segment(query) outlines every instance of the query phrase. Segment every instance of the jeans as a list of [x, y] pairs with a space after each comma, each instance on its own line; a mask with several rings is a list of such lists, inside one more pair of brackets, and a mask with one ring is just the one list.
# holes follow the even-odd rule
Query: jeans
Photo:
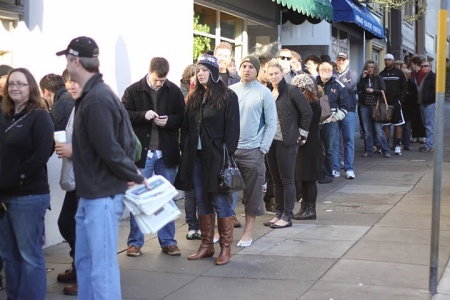
[[[156, 153], [151, 158], [147, 157], [145, 167], [144, 169], [140, 169], [141, 173], [147, 178], [150, 178], [153, 174], [162, 176], [168, 180], [173, 185], [175, 180], [177, 169], [176, 167], [170, 168], [166, 166], [164, 162], [162, 157], [158, 159]], [[177, 241], [175, 239], [175, 221], [171, 221], [161, 228], [157, 233], [159, 242], [161, 247], [164, 248], [170, 245], [177, 245]], [[139, 228], [134, 217], [131, 214], [130, 219], [130, 232], [128, 238], [127, 245], [131, 246], [132, 245], [139, 247], [142, 247], [144, 243], [144, 235]]]
[[0, 196], [0, 201], [7, 204], [8, 210], [4, 217], [0, 219], [0, 230], [1, 234], [0, 255], [3, 259], [6, 279], [7, 299], [25, 299], [42, 300], [46, 299], [47, 283], [46, 267], [42, 250], [43, 243], [45, 214], [50, 205], [50, 194], [42, 194], [40, 195], [16, 196]]
[[197, 216], [198, 210], [198, 202], [195, 193], [196, 192], [192, 190], [190, 191], [185, 191], [184, 196], [185, 194], [185, 220], [188, 225], [188, 231], [192, 230], [196, 231], [200, 229], [199, 226], [199, 221]]
[[267, 154], [267, 159], [274, 186], [274, 191], [276, 207], [276, 217], [284, 221], [289, 222], [292, 220], [294, 205], [296, 201], [296, 194], [294, 178], [295, 163], [298, 149], [297, 145], [290, 147], [285, 147], [282, 141], [273, 140], [270, 150]]
[[78, 203], [78, 199], [76, 195], [76, 191], [66, 192], [63, 204], [58, 220], [58, 225], [61, 235], [68, 243], [70, 247], [70, 255], [73, 259], [75, 256], [75, 246], [76, 228], [75, 217], [77, 210]]
[[[343, 145], [344, 151], [344, 171], [354, 170], [353, 164], [354, 160], [354, 138], [355, 132], [356, 112], [347, 112], [347, 113], [344, 119], [338, 122], [340, 131], [342, 136]], [[340, 167], [340, 159], [339, 155], [340, 149], [340, 135], [338, 130], [338, 134], [336, 135], [335, 148], [335, 152], [336, 154], [334, 160], [334, 170], [339, 171]]]
[[323, 176], [324, 178], [328, 177], [332, 177], [332, 172], [335, 159], [336, 156], [339, 157], [339, 149], [337, 153], [335, 147], [336, 136], [338, 136], [338, 122], [331, 122], [329, 123], [325, 123], [320, 126], [320, 131], [321, 139], [323, 143], [324, 147], [325, 155], [323, 166]]
[[361, 105], [361, 110], [360, 110], [364, 128], [365, 136], [365, 143], [366, 147], [365, 151], [369, 156], [373, 155], [374, 138], [372, 133], [374, 127], [376, 134], [376, 139], [380, 144], [384, 154], [390, 154], [390, 151], [387, 142], [382, 123], [373, 121], [371, 115], [371, 106], [365, 105]]
[[420, 105], [420, 109], [423, 122], [425, 128], [426, 146], [429, 148], [433, 149], [434, 147], [434, 138], [435, 116], [435, 103], [431, 103], [433, 104], [424, 105]]
[[232, 216], [231, 204], [230, 197], [229, 193], [219, 192], [208, 192], [206, 200], [204, 197], [203, 188], [203, 169], [201, 152], [198, 151], [195, 159], [194, 166], [194, 173], [193, 182], [194, 188], [198, 202], [199, 210], [199, 215], [212, 214], [217, 213], [217, 218], [224, 218]]
[[119, 194], [109, 197], [92, 199], [80, 198], [76, 215], [76, 248], [75, 263], [77, 271], [78, 295], [78, 299], [84, 299], [88, 300], [95, 299], [115, 300], [121, 299], [120, 272], [117, 256], [119, 221], [124, 209], [123, 198], [124, 194]]

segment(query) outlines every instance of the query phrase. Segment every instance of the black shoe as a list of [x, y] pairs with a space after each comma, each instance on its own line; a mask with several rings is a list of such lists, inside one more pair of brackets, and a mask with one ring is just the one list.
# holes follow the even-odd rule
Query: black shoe
[[292, 227], [292, 222], [289, 222], [284, 225], [277, 225], [274, 223], [271, 225], [269, 226], [273, 229], [278, 229], [283, 228]]
[[331, 177], [325, 176], [325, 177], [319, 180], [320, 185], [321, 184], [325, 184], [333, 182], [333, 178]]
[[300, 215], [294, 215], [294, 217], [292, 217], [296, 220], [315, 220], [316, 218], [316, 204], [314, 203], [306, 203], [306, 210]]

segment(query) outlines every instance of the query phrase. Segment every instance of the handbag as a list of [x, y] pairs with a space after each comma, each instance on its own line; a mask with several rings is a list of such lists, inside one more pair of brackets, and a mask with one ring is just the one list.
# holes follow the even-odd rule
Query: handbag
[[245, 189], [245, 185], [244, 181], [233, 156], [229, 154], [227, 147], [225, 143], [223, 143], [223, 163], [222, 168], [219, 174], [219, 191], [224, 192], [236, 192]]
[[384, 103], [380, 103], [378, 100], [375, 106], [374, 104], [371, 108], [371, 115], [373, 120], [377, 122], [389, 122], [392, 118], [394, 110], [394, 106], [390, 105], [388, 105], [385, 94], [383, 90], [381, 90], [384, 101]]
[[[60, 186], [63, 190], [68, 191], [74, 191], [76, 186], [74, 173], [73, 166], [73, 160], [70, 158], [62, 158], [62, 164], [60, 180]], [[74, 109], [73, 109], [67, 124], [66, 129], [66, 143], [72, 143], [73, 124], [74, 114]]]
[[324, 121], [329, 118], [332, 114], [331, 107], [329, 103], [328, 97], [329, 96], [325, 95], [319, 98], [319, 99], [322, 112], [321, 111], [320, 123]]

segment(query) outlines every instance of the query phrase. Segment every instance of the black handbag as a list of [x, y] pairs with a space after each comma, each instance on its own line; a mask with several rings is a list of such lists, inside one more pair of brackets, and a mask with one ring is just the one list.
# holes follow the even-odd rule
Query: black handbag
[[244, 181], [233, 156], [229, 154], [226, 144], [224, 142], [223, 147], [223, 163], [222, 168], [219, 175], [219, 191], [224, 192], [236, 192], [245, 189], [245, 185]]

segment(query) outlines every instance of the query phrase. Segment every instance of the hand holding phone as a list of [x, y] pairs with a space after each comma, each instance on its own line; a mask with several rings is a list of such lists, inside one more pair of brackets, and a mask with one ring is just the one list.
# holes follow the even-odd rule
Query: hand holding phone
[[161, 119], [166, 119], [167, 117], [167, 115], [162, 115], [157, 118]]

